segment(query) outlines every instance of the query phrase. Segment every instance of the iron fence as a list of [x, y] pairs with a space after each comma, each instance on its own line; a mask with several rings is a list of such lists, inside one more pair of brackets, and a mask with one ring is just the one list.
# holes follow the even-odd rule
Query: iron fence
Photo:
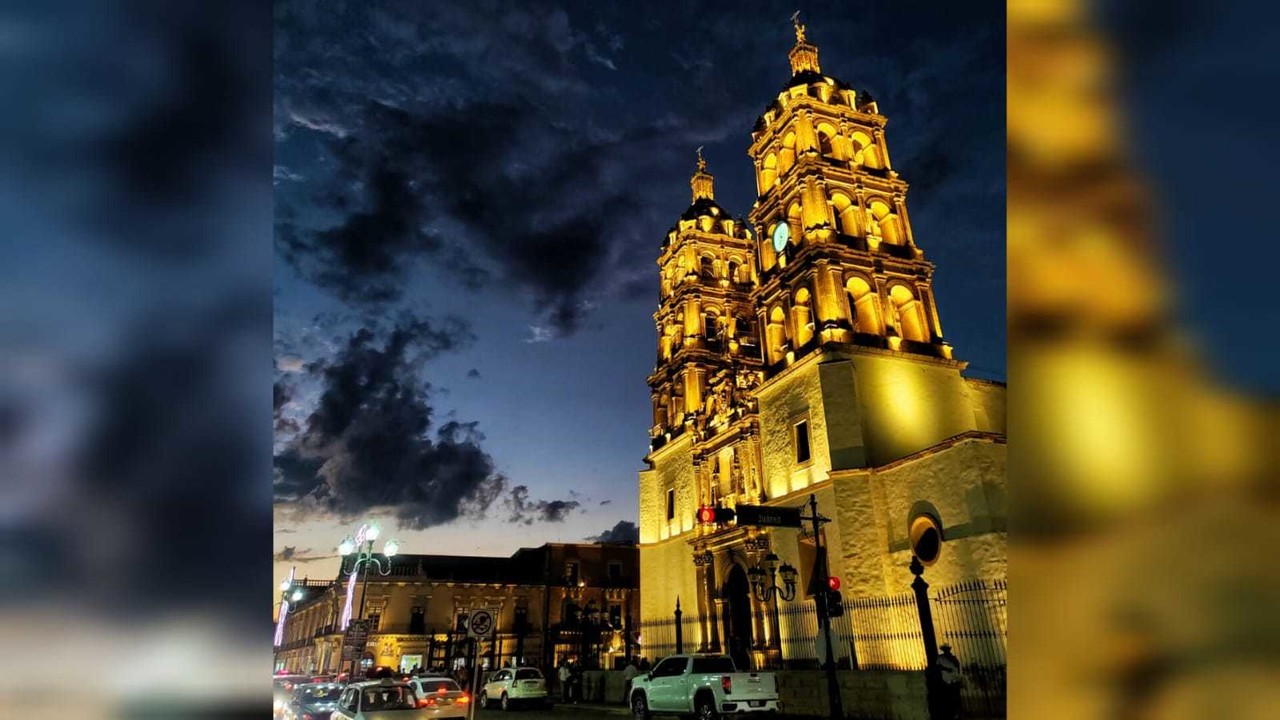
[[[936, 643], [949, 645], [961, 665], [965, 683], [961, 695], [967, 716], [1001, 717], [1005, 715], [1007, 647], [1007, 580], [975, 580], [929, 590]], [[921, 625], [914, 595], [910, 592], [889, 596], [849, 599], [844, 602], [844, 614], [831, 620], [832, 653], [839, 667], [864, 669], [925, 670], [926, 660]], [[820, 627], [812, 598], [779, 605], [777, 622], [781, 632], [781, 658], [785, 667], [798, 668], [819, 666], [822, 644]], [[637, 625], [643, 642], [638, 652], [653, 661], [676, 652], [675, 618], [669, 617], [642, 621]], [[696, 652], [708, 619], [694, 613], [682, 614], [683, 651]], [[756, 616], [756, 627], [771, 633], [772, 609], [767, 607]], [[764, 638], [756, 638], [756, 648], [762, 647]]]

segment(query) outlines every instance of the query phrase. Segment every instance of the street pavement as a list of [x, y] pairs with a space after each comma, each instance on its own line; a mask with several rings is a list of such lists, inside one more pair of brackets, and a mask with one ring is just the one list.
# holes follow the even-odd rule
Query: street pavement
[[[594, 704], [562, 705], [558, 704], [549, 709], [539, 708], [519, 709], [509, 713], [503, 713], [500, 708], [479, 709], [475, 717], [487, 720], [496, 720], [500, 717], [516, 720], [594, 720], [598, 718], [604, 720], [630, 717], [628, 709], [620, 705], [604, 705]], [[779, 716], [770, 716], [772, 720], [801, 720], [795, 716], [781, 715]], [[806, 718], [803, 720], [813, 720], [813, 718]]]
[[510, 713], [503, 713], [500, 708], [480, 709], [477, 713], [477, 718], [495, 718], [502, 717], [514, 720], [592, 720], [596, 718], [621, 718], [630, 717], [626, 707], [619, 705], [597, 705], [593, 704], [565, 705], [558, 704], [549, 709], [539, 708], [518, 709]]

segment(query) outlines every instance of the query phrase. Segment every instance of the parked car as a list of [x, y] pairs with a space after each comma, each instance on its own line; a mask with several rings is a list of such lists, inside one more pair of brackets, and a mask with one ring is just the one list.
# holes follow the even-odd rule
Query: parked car
[[648, 720], [653, 715], [692, 715], [702, 720], [713, 720], [722, 716], [752, 713], [778, 713], [780, 709], [774, 675], [770, 673], [738, 672], [730, 656], [712, 654], [671, 655], [662, 660], [648, 673], [633, 679], [629, 702], [635, 720]]
[[341, 684], [329, 682], [325, 683], [309, 683], [296, 686], [289, 702], [285, 707], [283, 714], [284, 720], [329, 720], [345, 687]]
[[419, 706], [419, 699], [410, 684], [391, 679], [354, 682], [344, 689], [331, 716], [331, 720], [413, 720], [435, 717]]
[[465, 718], [471, 701], [470, 695], [462, 689], [454, 679], [441, 676], [423, 676], [413, 678], [407, 682], [417, 694], [419, 707], [429, 711], [426, 717], [437, 718]]
[[495, 672], [484, 685], [480, 691], [477, 700], [481, 707], [487, 707], [494, 702], [498, 702], [504, 711], [512, 709], [518, 705], [531, 704], [544, 705], [548, 703], [548, 693], [545, 679], [539, 669], [528, 667], [520, 668], [504, 668]]

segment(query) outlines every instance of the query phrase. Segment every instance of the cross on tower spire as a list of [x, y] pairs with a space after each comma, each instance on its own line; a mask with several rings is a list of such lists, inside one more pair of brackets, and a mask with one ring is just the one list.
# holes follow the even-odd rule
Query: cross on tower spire
[[693, 194], [693, 201], [714, 199], [714, 177], [706, 171], [706, 161], [702, 154], [702, 146], [698, 146], [697, 151], [697, 169], [690, 181]]
[[800, 19], [800, 14], [798, 10], [790, 17], [795, 28], [796, 44], [789, 53], [789, 57], [793, 75], [797, 75], [803, 72], [821, 73], [818, 61], [818, 48], [807, 40], [806, 26]]

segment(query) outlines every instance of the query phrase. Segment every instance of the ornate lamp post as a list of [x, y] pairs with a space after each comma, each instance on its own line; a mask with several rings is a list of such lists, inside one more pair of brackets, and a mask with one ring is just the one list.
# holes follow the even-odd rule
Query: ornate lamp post
[[[378, 525], [367, 523], [361, 526], [354, 538], [347, 537], [339, 545], [339, 554], [344, 558], [354, 555], [355, 559], [347, 573], [348, 579], [345, 606], [340, 622], [341, 628], [345, 630], [352, 619], [352, 609], [355, 585], [360, 577], [360, 570], [364, 568], [359, 619], [365, 619], [369, 565], [373, 565], [381, 576], [388, 576], [392, 570], [390, 560], [398, 553], [398, 542], [393, 539], [385, 541], [382, 556], [373, 553], [373, 546], [380, 533]], [[353, 658], [353, 675], [357, 661]], [[358, 652], [363, 653], [362, 647]]]
[[289, 576], [280, 584], [281, 598], [273, 645], [278, 649], [283, 643], [286, 618], [289, 611], [291, 601], [295, 604], [302, 599], [303, 593], [300, 587], [295, 587], [294, 582], [296, 568], [291, 568]]
[[[748, 574], [753, 593], [760, 602], [772, 602], [772, 636], [781, 657], [781, 645], [778, 600], [793, 601], [796, 596], [796, 583], [798, 572], [792, 565], [780, 562], [780, 558], [772, 551], [764, 557], [763, 565], [750, 568]], [[777, 584], [780, 575], [782, 579], [782, 585]]]

